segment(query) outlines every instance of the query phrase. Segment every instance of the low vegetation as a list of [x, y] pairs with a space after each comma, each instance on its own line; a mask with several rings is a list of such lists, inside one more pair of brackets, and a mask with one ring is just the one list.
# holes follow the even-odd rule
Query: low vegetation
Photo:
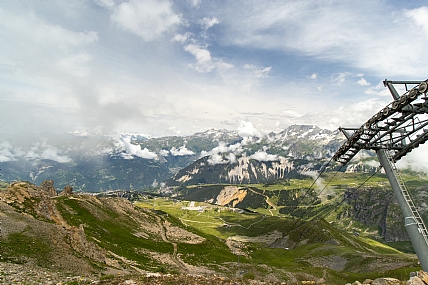
[[[239, 280], [263, 280], [271, 282], [286, 282], [296, 284], [306, 280], [330, 284], [339, 284], [384, 276], [406, 279], [410, 272], [419, 269], [415, 255], [402, 253], [396, 249], [369, 238], [364, 234], [357, 235], [351, 230], [344, 231], [329, 222], [338, 212], [330, 211], [329, 205], [340, 201], [340, 195], [318, 202], [311, 211], [320, 215], [307, 219], [290, 213], [280, 213], [285, 206], [280, 203], [302, 193], [293, 188], [285, 188], [297, 182], [289, 181], [274, 185], [240, 185], [253, 194], [247, 205], [263, 204], [266, 208], [254, 206], [245, 210], [227, 205], [222, 206], [204, 202], [187, 201], [171, 197], [160, 197], [145, 195], [133, 203], [124, 199], [107, 197], [101, 198], [90, 195], [78, 194], [50, 197], [37, 194], [37, 200], [31, 196], [42, 190], [29, 183], [14, 184], [1, 192], [2, 198], [0, 205], [6, 216], [1, 225], [5, 230], [0, 245], [2, 262], [29, 263], [44, 267], [55, 265], [58, 270], [81, 272], [82, 268], [88, 268], [88, 272], [103, 274], [103, 283], [116, 282], [118, 274], [138, 274], [142, 272], [179, 273], [189, 273], [199, 275], [218, 275]], [[185, 189], [197, 196], [203, 188], [212, 189], [213, 194], [220, 185], [200, 185]], [[295, 206], [296, 212], [309, 209], [302, 205], [306, 201], [301, 198]], [[342, 193], [346, 190], [336, 186], [336, 193]], [[28, 197], [22, 200], [14, 199], [13, 195]], [[307, 194], [308, 201], [318, 196]], [[349, 229], [360, 226], [355, 223]], [[256, 201], [258, 196], [264, 203]], [[82, 265], [75, 265], [79, 259]]]

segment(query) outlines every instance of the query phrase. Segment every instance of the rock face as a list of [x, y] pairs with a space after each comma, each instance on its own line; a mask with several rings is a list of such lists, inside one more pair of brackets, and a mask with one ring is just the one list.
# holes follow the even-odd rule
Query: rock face
[[67, 185], [68, 186], [65, 186], [63, 191], [58, 195], [60, 196], [68, 196], [73, 194], [73, 188], [71, 186]]
[[388, 242], [397, 241], [408, 241], [409, 239], [404, 224], [404, 219], [400, 209], [392, 191], [389, 189], [382, 189], [367, 187], [366, 187], [357, 190], [350, 188], [345, 191], [344, 196], [345, 202], [351, 206], [348, 209], [339, 215], [339, 218], [349, 217], [362, 223], [368, 226], [376, 227], [379, 229], [378, 236]]
[[12, 183], [8, 189], [8, 191], [1, 192], [1, 197], [3, 201], [12, 206], [37, 218], [41, 218], [45, 220], [52, 221], [58, 220], [58, 212], [53, 205], [50, 198], [57, 196], [54, 186], [54, 182], [51, 180], [46, 180], [38, 187], [32, 184], [24, 182], [20, 182]]
[[49, 197], [52, 197], [57, 196], [57, 192], [55, 190], [54, 185], [54, 181], [52, 180], [46, 180], [44, 181], [43, 181], [40, 187], [42, 190], [46, 192]]
[[299, 177], [303, 177], [293, 161], [286, 158], [282, 158], [275, 161], [260, 161], [245, 155], [234, 158], [234, 161], [228, 161], [229, 157], [219, 158], [216, 162], [210, 157], [204, 157], [198, 160], [176, 173], [173, 178], [169, 179], [167, 185], [191, 185], [201, 183], [221, 183], [236, 184], [259, 183], [264, 183], [288, 178]]

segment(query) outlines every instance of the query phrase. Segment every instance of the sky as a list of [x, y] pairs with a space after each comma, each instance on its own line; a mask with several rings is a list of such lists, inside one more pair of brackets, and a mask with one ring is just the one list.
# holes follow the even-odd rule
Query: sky
[[85, 1], [0, 1], [1, 34], [0, 39], [0, 91], [1, 133], [6, 135], [47, 132], [100, 131], [104, 133], [139, 133], [157, 137], [171, 135], [188, 135], [214, 128], [235, 130], [249, 122], [260, 132], [280, 131], [293, 124], [309, 124], [333, 130], [339, 127], [358, 127], [393, 100], [382, 80], [424, 80], [428, 78], [428, 1], [277, 1], [273, 0], [255, 1], [149, 0], [111, 1], [107, 0]]

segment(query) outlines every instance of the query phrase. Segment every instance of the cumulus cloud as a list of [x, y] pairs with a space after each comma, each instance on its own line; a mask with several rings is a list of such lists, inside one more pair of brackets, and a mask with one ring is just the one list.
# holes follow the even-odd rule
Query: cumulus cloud
[[250, 158], [260, 161], [275, 161], [279, 159], [278, 155], [269, 154], [265, 151], [257, 151], [257, 152], [251, 155]]
[[170, 151], [171, 155], [176, 156], [183, 156], [192, 155], [196, 154], [194, 152], [190, 150], [184, 145], [185, 146], [182, 146], [177, 149], [174, 146]]
[[357, 83], [358, 85], [363, 86], [369, 86], [371, 85], [367, 80], [362, 77], [357, 81]]
[[313, 80], [317, 78], [318, 74], [317, 73], [313, 73], [310, 77], [312, 80], [313, 78]]
[[223, 159], [223, 156], [220, 154], [212, 154], [207, 161], [211, 165], [224, 164], [228, 163], [228, 161]]
[[[393, 100], [392, 97], [391, 93], [388, 88], [385, 87], [382, 80], [375, 86], [371, 86], [367, 89], [365, 90], [365, 94], [381, 96], [387, 96], [391, 98], [391, 102]], [[401, 94], [405, 92], [405, 89], [402, 87], [404, 86], [397, 85], [399, 86], [394, 86], [399, 94]]]
[[179, 42], [179, 43], [183, 44], [193, 35], [191, 34], [193, 33], [187, 32], [183, 34], [178, 34], [174, 35], [174, 37], [170, 40], [173, 42]]
[[427, 173], [428, 175], [428, 164], [426, 158], [427, 156], [428, 158], [428, 146], [427, 144], [423, 144], [418, 147], [399, 160], [396, 164], [399, 169], [410, 169], [414, 171]]
[[221, 59], [216, 58], [212, 58], [211, 55], [206, 46], [205, 47], [197, 44], [189, 44], [184, 46], [184, 50], [188, 52], [194, 56], [196, 60], [196, 64], [189, 64], [189, 68], [190, 67], [201, 73], [207, 73], [213, 71], [214, 69], [225, 70], [229, 69], [233, 67], [233, 65], [222, 61]]
[[208, 29], [215, 25], [220, 23], [220, 20], [218, 18], [214, 17], [210, 18], [208, 17], [204, 17], [203, 19], [199, 21], [199, 22], [206, 31]]
[[170, 3], [166, 1], [144, 1], [131, 0], [131, 1], [122, 3], [115, 7], [111, 16], [111, 21], [117, 24], [119, 28], [136, 35], [142, 38], [144, 41], [149, 42], [158, 39], [166, 33], [174, 29], [182, 23], [181, 15], [174, 13]]
[[241, 121], [237, 131], [238, 131], [238, 134], [244, 137], [260, 136], [261, 135], [260, 132], [256, 129], [252, 123], [253, 122], [245, 121]]
[[136, 145], [131, 143], [131, 139], [130, 136], [125, 136], [115, 142], [115, 145], [118, 150], [122, 150], [124, 152], [120, 154], [123, 155], [121, 156], [128, 159], [132, 159], [135, 156], [142, 158], [149, 159], [156, 159], [158, 158], [156, 153], [152, 152], [146, 148], [142, 149], [140, 145]]
[[236, 163], [236, 155], [240, 154], [244, 151], [243, 148], [244, 143], [240, 142], [236, 143], [237, 144], [228, 145], [224, 142], [219, 142], [218, 146], [209, 151], [201, 151], [201, 153], [200, 157], [204, 157], [209, 156], [208, 161], [209, 164], [217, 164]]

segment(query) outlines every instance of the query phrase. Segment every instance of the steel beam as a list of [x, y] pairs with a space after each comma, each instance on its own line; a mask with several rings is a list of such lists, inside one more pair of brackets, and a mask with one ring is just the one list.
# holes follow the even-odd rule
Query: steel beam
[[426, 240], [421, 232], [411, 208], [405, 197], [389, 160], [384, 149], [380, 149], [376, 152], [380, 162], [384, 169], [393, 191], [404, 217], [405, 226], [409, 237], [417, 255], [423, 270], [428, 272], [428, 245]]

